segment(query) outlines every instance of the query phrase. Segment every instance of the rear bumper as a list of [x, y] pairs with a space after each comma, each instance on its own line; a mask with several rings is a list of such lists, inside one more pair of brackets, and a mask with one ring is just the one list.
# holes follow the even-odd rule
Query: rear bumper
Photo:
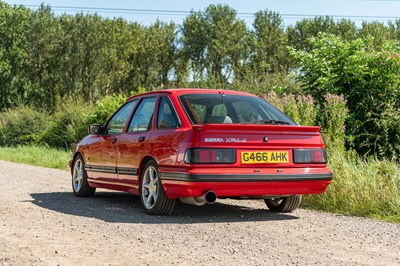
[[166, 172], [164, 173], [160, 173], [162, 181], [169, 180], [191, 182], [274, 182], [297, 181], [322, 180], [332, 180], [332, 173], [310, 174], [260, 174], [256, 175], [242, 174], [199, 174], [177, 173], [170, 173]]
[[327, 186], [330, 184], [333, 176], [331, 172], [307, 173], [281, 174], [210, 174], [165, 172], [160, 172], [160, 174], [165, 192], [169, 198], [177, 198], [184, 197], [199, 196], [206, 191], [211, 190], [215, 192], [218, 197], [259, 197], [301, 194], [299, 195], [310, 194], [319, 194], [325, 191]]

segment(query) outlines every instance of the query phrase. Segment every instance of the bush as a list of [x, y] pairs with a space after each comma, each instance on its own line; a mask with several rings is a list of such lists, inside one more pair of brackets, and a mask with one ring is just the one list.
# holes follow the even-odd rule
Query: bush
[[382, 106], [383, 112], [378, 116], [373, 117], [375, 118], [370, 118], [375, 126], [379, 134], [375, 134], [368, 132], [364, 132], [365, 135], [373, 135], [368, 137], [375, 140], [374, 144], [371, 148], [371, 153], [379, 155], [384, 155], [386, 154], [389, 159], [396, 160], [394, 159], [400, 160], [400, 109], [395, 107], [394, 103], [388, 102]]
[[328, 151], [333, 148], [345, 152], [345, 123], [348, 116], [348, 111], [346, 107], [346, 102], [343, 96], [333, 95], [328, 93], [324, 97], [325, 101], [323, 104], [322, 119], [321, 124], [322, 128], [322, 132]]
[[[349, 117], [347, 121], [347, 133], [349, 137], [349, 147], [353, 148], [363, 155], [376, 155], [382, 158], [392, 158], [398, 156], [400, 148], [398, 125], [392, 121], [397, 118], [400, 111], [400, 55], [400, 42], [387, 42], [377, 51], [371, 39], [359, 39], [352, 41], [346, 41], [336, 36], [321, 34], [309, 41], [313, 48], [308, 52], [291, 50], [291, 54], [299, 67], [298, 78], [304, 85], [304, 90], [323, 104], [324, 96], [328, 93], [344, 96], [347, 101], [347, 107], [349, 111]], [[391, 113], [385, 112], [390, 107]]]
[[104, 124], [106, 121], [125, 100], [126, 96], [121, 95], [117, 96], [107, 96], [98, 101], [95, 105], [73, 100], [69, 100], [58, 106], [54, 113], [51, 115], [45, 111], [39, 111], [32, 107], [22, 106], [3, 112], [0, 117], [0, 146], [38, 145], [62, 149], [69, 149], [87, 134], [87, 125], [93, 123]]
[[284, 112], [284, 106], [281, 97], [279, 97], [275, 91], [270, 91], [269, 93], [264, 96], [264, 99], [281, 111]]
[[296, 97], [292, 94], [284, 94], [281, 96], [279, 96], [273, 90], [264, 96], [265, 99], [288, 116], [295, 122], [301, 125], [306, 125], [310, 126], [318, 124], [317, 116], [319, 111], [319, 105], [315, 103], [313, 97], [309, 95], [305, 96], [300, 95]]
[[91, 112], [86, 113], [85, 117], [85, 121], [86, 125], [95, 123], [98, 124], [104, 124], [111, 115], [126, 101], [127, 97], [126, 95], [112, 95], [110, 96], [106, 96], [104, 97], [100, 100], [95, 103], [95, 106]]
[[296, 97], [297, 103], [297, 108], [299, 113], [298, 115], [301, 122], [300, 123], [301, 125], [305, 125], [309, 126], [318, 125], [318, 115], [320, 112], [319, 108], [320, 109], [319, 105], [315, 102], [312, 96], [310, 95], [304, 96], [300, 95]]
[[[20, 107], [4, 112], [2, 118], [0, 118], [0, 145], [11, 145], [35, 144], [64, 149], [69, 149], [82, 138], [87, 135], [87, 125], [95, 123], [100, 124], [104, 124], [107, 120], [125, 101], [127, 97], [123, 95], [114, 95], [104, 97], [93, 105], [77, 101], [67, 101], [58, 107], [53, 115], [27, 107]], [[311, 96], [295, 96], [291, 94], [284, 95], [280, 98], [275, 92], [270, 92], [265, 97], [269, 102], [290, 116], [296, 123], [304, 125], [321, 125], [321, 122], [317, 119], [320, 109]], [[327, 99], [324, 115], [326, 123], [322, 123], [322, 131], [329, 146], [341, 146], [344, 141], [344, 136], [343, 132], [337, 132], [338, 127], [341, 131], [344, 128], [343, 119], [345, 112], [345, 104], [343, 98], [330, 95]]]
[[51, 117], [51, 121], [50, 121], [46, 130], [42, 131], [38, 143], [44, 145], [51, 147], [65, 149], [71, 149], [73, 145], [81, 139], [86, 135], [86, 123], [85, 119], [88, 112], [89, 114], [94, 107], [90, 105], [86, 106], [83, 102], [69, 101], [59, 106], [56, 111]]
[[342, 96], [328, 94], [324, 96], [325, 101], [322, 106], [316, 103], [311, 95], [303, 96], [300, 95], [296, 97], [292, 94], [284, 94], [281, 98], [273, 91], [264, 96], [266, 100], [282, 111], [298, 124], [311, 126], [313, 125], [317, 125], [321, 126], [321, 132], [328, 150], [333, 149], [338, 149], [344, 152], [345, 134], [345, 122], [347, 118], [347, 113], [346, 102]]
[[26, 106], [20, 106], [2, 113], [0, 117], [0, 146], [27, 145], [37, 143], [40, 138], [40, 133], [47, 129], [49, 120], [47, 112], [43, 111], [39, 111], [32, 107]]
[[95, 123], [104, 124], [111, 115], [125, 102], [126, 98], [124, 95], [105, 96], [94, 105], [90, 104], [86, 104], [82, 102], [70, 101], [65, 103], [58, 108], [53, 116], [48, 128], [41, 134], [40, 143], [57, 148], [69, 149], [87, 135], [87, 125]]

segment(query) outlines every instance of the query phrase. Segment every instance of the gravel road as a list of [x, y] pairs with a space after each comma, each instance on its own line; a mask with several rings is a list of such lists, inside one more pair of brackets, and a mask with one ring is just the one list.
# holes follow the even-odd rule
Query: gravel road
[[166, 217], [145, 215], [139, 198], [125, 193], [110, 192], [105, 190], [97, 191], [94, 198], [77, 198], [73, 196], [70, 186], [70, 177], [69, 172], [0, 161], [0, 265], [104, 265], [312, 265], [400, 265], [400, 225], [380, 222], [368, 219], [321, 213], [301, 209], [289, 214], [275, 214], [268, 211], [263, 202], [255, 201], [218, 200], [215, 204], [202, 207], [181, 204], [177, 205], [173, 214]]

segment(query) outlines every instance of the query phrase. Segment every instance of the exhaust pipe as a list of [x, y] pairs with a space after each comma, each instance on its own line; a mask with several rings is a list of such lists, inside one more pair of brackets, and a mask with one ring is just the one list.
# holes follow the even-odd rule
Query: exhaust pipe
[[189, 197], [179, 198], [179, 199], [182, 203], [194, 205], [199, 206], [203, 206], [206, 204], [212, 204], [216, 201], [217, 197], [216, 193], [213, 191], [206, 191], [206, 192], [201, 195], [202, 196], [194, 197]]
[[208, 203], [206, 204], [212, 204], [216, 201], [217, 197], [216, 193], [213, 191], [206, 191], [206, 192], [201, 195], [202, 196], [196, 197], [195, 196], [196, 201]]

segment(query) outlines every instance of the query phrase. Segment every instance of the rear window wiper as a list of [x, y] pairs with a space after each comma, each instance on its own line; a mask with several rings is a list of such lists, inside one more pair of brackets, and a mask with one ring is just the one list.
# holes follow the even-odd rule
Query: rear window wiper
[[263, 119], [265, 120], [260, 120], [248, 122], [243, 122], [240, 124], [274, 124], [278, 125], [276, 124], [286, 125], [290, 125], [290, 123], [285, 121], [280, 120], [268, 119]]
[[277, 124], [290, 125], [290, 123], [285, 121], [279, 120], [268, 119], [264, 120], [260, 120], [266, 124]]

